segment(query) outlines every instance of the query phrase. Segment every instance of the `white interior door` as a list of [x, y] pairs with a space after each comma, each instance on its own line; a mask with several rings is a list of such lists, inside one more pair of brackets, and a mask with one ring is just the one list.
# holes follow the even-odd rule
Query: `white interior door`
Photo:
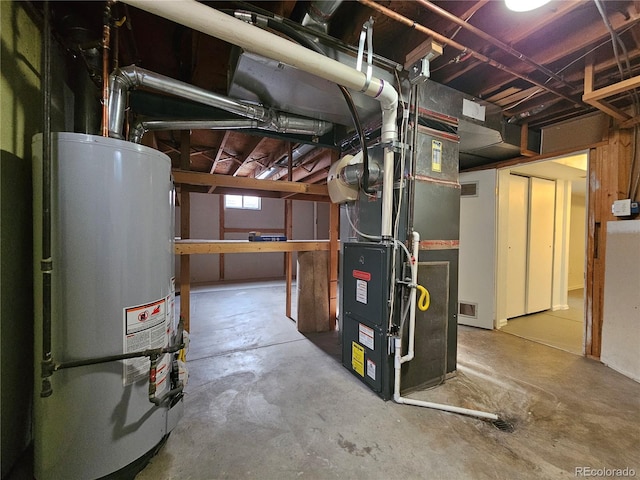
[[513, 318], [526, 314], [527, 272], [527, 257], [529, 194], [529, 178], [516, 175], [509, 175], [508, 225], [507, 276], [507, 303], [506, 308], [507, 318]]
[[555, 217], [555, 181], [548, 180], [532, 177], [530, 186], [529, 203], [529, 219], [526, 294], [526, 314], [551, 309], [553, 269], [553, 252]]

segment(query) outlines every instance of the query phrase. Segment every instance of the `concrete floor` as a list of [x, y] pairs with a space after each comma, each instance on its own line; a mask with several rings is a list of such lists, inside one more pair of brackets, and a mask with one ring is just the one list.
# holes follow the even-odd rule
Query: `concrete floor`
[[569, 290], [567, 303], [569, 308], [565, 310], [546, 311], [509, 319], [507, 325], [501, 328], [501, 331], [576, 354], [582, 355], [584, 351], [585, 318], [584, 313], [584, 294], [583, 289]]
[[442, 386], [411, 395], [415, 398], [498, 412], [513, 423], [516, 431], [507, 434], [478, 419], [382, 401], [340, 364], [338, 337], [335, 332], [303, 336], [284, 314], [284, 286], [273, 284], [196, 289], [192, 294], [191, 347], [189, 354], [190, 378], [185, 401], [185, 415], [162, 450], [135, 479], [139, 480], [272, 479], [324, 478], [413, 479], [543, 479], [576, 478], [576, 468], [613, 469], [631, 468], [640, 477], [640, 385], [595, 361], [497, 331], [459, 327], [458, 375]]

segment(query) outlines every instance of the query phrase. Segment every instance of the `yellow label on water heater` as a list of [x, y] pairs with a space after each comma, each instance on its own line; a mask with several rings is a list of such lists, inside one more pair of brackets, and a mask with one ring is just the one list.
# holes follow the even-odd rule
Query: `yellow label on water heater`
[[364, 377], [364, 347], [355, 342], [352, 342], [352, 366], [353, 370], [357, 372], [360, 375]]

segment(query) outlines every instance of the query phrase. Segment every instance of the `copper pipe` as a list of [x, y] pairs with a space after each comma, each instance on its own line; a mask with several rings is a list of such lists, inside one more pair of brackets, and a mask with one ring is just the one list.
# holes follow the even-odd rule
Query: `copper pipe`
[[561, 83], [566, 87], [573, 88], [573, 86], [568, 83], [561, 77], [554, 72], [536, 62], [515, 49], [483, 31], [465, 21], [460, 19], [454, 15], [427, 0], [416, 0], [416, 2], [435, 13], [467, 30], [497, 47], [533, 68], [542, 72], [549, 77]]
[[412, 20], [370, 0], [357, 0], [362, 4], [371, 8], [394, 20], [404, 24], [426, 35], [430, 36], [436, 41], [444, 45], [448, 45], [462, 52], [469, 54], [475, 58], [496, 68], [505, 71], [511, 75], [526, 81], [576, 105], [585, 105], [579, 100], [571, 98], [563, 93], [544, 84], [530, 78], [526, 75], [518, 72], [474, 50], [456, 42]]
[[103, 53], [103, 69], [102, 78], [103, 82], [102, 95], [102, 136], [109, 137], [109, 61], [110, 39], [111, 4], [111, 0], [106, 3], [104, 14], [103, 35], [102, 45]]

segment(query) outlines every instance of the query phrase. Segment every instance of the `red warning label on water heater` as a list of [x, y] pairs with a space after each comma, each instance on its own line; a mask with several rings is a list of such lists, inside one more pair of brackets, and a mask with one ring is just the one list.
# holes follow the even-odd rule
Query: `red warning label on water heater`
[[354, 270], [353, 269], [352, 274], [354, 278], [366, 281], [370, 281], [371, 279], [371, 274], [368, 272], [366, 272], [358, 270]]

